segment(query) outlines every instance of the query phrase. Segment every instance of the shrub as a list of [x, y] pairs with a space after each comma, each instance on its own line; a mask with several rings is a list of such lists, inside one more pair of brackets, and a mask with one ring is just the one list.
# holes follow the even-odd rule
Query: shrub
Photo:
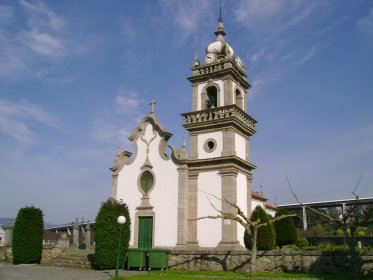
[[25, 207], [20, 209], [17, 215], [13, 231], [12, 244], [13, 264], [21, 264], [40, 263], [42, 255], [43, 239], [44, 226], [42, 210], [33, 206], [29, 207]]
[[247, 249], [250, 250], [252, 249], [252, 238], [251, 233], [249, 234], [245, 229], [244, 236], [244, 244]]
[[[257, 235], [257, 249], [260, 250], [271, 250], [275, 245], [276, 238], [274, 229], [273, 225], [269, 223], [268, 225], [260, 227], [258, 230]], [[257, 206], [252, 213], [251, 217], [251, 221], [256, 221], [259, 217], [260, 223], [264, 223], [269, 222], [270, 218], [266, 213], [261, 206]], [[250, 250], [252, 249], [252, 244], [250, 236], [245, 231], [244, 240], [246, 248]]]
[[309, 245], [309, 243], [306, 238], [300, 238], [296, 240], [295, 244], [297, 247], [302, 249], [303, 248]]
[[[283, 219], [279, 220], [274, 223], [274, 227], [276, 235], [276, 243], [280, 248], [285, 245], [294, 244], [297, 239], [297, 235], [295, 226], [292, 217], [288, 217]], [[279, 217], [283, 215], [287, 215], [289, 214], [288, 210], [284, 209], [279, 209], [277, 212], [275, 217]]]
[[122, 215], [127, 219], [123, 226], [121, 244], [120, 263], [123, 264], [127, 253], [130, 236], [130, 219], [127, 205], [124, 203], [111, 198], [109, 198], [106, 202], [102, 203], [101, 207], [96, 218], [95, 231], [95, 243], [96, 241], [95, 252], [96, 266], [100, 269], [113, 269], [116, 265], [116, 258], [119, 234], [119, 226], [117, 222], [117, 218]]

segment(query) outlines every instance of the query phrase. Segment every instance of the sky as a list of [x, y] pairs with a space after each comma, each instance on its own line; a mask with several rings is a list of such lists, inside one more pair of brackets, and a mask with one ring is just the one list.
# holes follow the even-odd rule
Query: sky
[[[111, 170], [117, 149], [133, 151], [133, 144], [127, 139], [142, 118], [149, 113], [149, 100], [156, 99], [155, 112], [159, 120], [173, 136], [168, 143], [181, 148], [182, 136], [189, 136], [183, 127], [180, 114], [191, 111], [191, 86], [188, 80], [195, 54], [203, 60], [206, 46], [214, 41], [219, 9], [219, 0], [152, 0], [122, 1], [116, 0], [66, 1], [1, 0], [0, 5], [0, 217], [15, 217], [21, 207], [33, 205], [43, 210], [45, 222], [61, 224], [80, 218], [95, 220], [100, 204], [111, 196]], [[222, 0], [222, 11], [226, 40], [244, 61], [252, 87], [249, 91], [248, 113], [258, 121], [257, 132], [251, 139], [251, 160], [258, 167], [254, 172], [253, 191], [259, 191], [260, 184], [270, 203], [296, 203], [289, 190], [286, 174], [294, 191], [303, 202], [352, 198], [352, 192], [361, 174], [361, 179], [356, 192], [362, 197], [373, 197], [373, 2], [369, 0], [310, 0]]]

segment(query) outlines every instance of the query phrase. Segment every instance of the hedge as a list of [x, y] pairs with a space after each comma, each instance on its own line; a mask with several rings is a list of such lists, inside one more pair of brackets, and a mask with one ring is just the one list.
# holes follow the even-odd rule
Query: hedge
[[115, 268], [116, 262], [119, 233], [119, 226], [117, 222], [117, 218], [122, 215], [126, 218], [126, 222], [122, 227], [121, 251], [120, 264], [123, 264], [127, 253], [130, 236], [130, 225], [131, 223], [127, 205], [124, 203], [111, 198], [109, 198], [106, 202], [102, 203], [101, 207], [96, 218], [95, 231], [95, 259], [97, 268], [102, 269], [111, 269]]
[[42, 256], [43, 238], [44, 228], [43, 215], [42, 210], [33, 206], [29, 207], [25, 207], [20, 209], [17, 215], [13, 231], [12, 244], [13, 264], [23, 264], [40, 263]]

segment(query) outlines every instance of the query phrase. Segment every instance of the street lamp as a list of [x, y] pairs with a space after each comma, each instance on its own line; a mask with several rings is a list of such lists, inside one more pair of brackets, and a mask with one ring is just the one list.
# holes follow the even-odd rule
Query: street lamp
[[117, 221], [119, 229], [119, 233], [118, 244], [117, 249], [118, 247], [117, 254], [117, 259], [116, 264], [115, 277], [118, 277], [119, 265], [120, 260], [121, 244], [122, 243], [121, 240], [123, 224], [126, 222], [126, 218], [122, 215], [117, 218]]

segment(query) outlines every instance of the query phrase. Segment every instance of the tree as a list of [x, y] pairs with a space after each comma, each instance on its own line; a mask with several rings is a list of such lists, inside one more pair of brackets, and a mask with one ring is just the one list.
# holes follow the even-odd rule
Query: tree
[[18, 213], [13, 231], [12, 247], [13, 261], [14, 264], [21, 264], [40, 263], [42, 257], [43, 237], [44, 229], [43, 214], [41, 209], [32, 206], [21, 208]]
[[280, 216], [270, 219], [266, 222], [262, 222], [258, 219], [252, 221], [241, 209], [237, 204], [226, 199], [221, 199], [215, 196], [216, 195], [209, 194], [217, 199], [222, 201], [222, 203], [227, 203], [232, 208], [232, 212], [224, 212], [218, 209], [209, 201], [211, 206], [220, 214], [213, 216], [207, 216], [199, 217], [196, 219], [191, 219], [191, 220], [214, 219], [219, 219], [230, 220], [235, 221], [242, 225], [247, 233], [248, 242], [252, 244], [250, 263], [250, 272], [254, 273], [256, 270], [257, 243], [258, 235], [258, 229], [264, 227], [277, 221], [285, 218], [294, 216], [293, 214]]
[[119, 230], [119, 226], [117, 222], [117, 218], [122, 215], [127, 219], [123, 227], [121, 243], [120, 263], [123, 264], [127, 253], [130, 236], [130, 218], [127, 205], [121, 201], [118, 201], [110, 197], [106, 202], [102, 203], [101, 207], [96, 217], [95, 234], [95, 240], [96, 244], [95, 249], [96, 266], [101, 269], [113, 269], [116, 265], [116, 255], [118, 244]]
[[[294, 224], [293, 218], [289, 217], [281, 220], [277, 221], [274, 223], [274, 227], [276, 234], [276, 243], [280, 248], [285, 245], [292, 244], [296, 243], [297, 237], [296, 228]], [[276, 212], [275, 217], [277, 217], [283, 215], [287, 215], [289, 214], [288, 210], [284, 209], [280, 209]]]
[[266, 225], [259, 228], [258, 227], [257, 248], [259, 250], [270, 250], [275, 246], [276, 240], [276, 236], [274, 228], [273, 223], [268, 223], [270, 219], [268, 215], [260, 205], [258, 205], [254, 210], [252, 213], [250, 220], [253, 221], [260, 220], [260, 223], [266, 223]]
[[348, 241], [349, 253], [351, 258], [352, 264], [354, 271], [355, 277], [359, 277], [361, 270], [359, 265], [360, 261], [360, 255], [357, 249], [357, 241], [356, 237], [357, 233], [357, 229], [360, 227], [366, 227], [373, 224], [373, 207], [365, 207], [360, 205], [359, 200], [359, 196], [356, 192], [358, 186], [362, 178], [362, 173], [360, 176], [352, 192], [355, 198], [353, 204], [345, 208], [347, 209], [337, 218], [320, 211], [305, 204], [301, 202], [293, 190], [289, 180], [287, 174], [285, 173], [288, 185], [291, 192], [299, 204], [317, 214], [323, 217], [332, 223], [336, 224], [338, 226], [342, 226], [343, 230], [344, 236]]

